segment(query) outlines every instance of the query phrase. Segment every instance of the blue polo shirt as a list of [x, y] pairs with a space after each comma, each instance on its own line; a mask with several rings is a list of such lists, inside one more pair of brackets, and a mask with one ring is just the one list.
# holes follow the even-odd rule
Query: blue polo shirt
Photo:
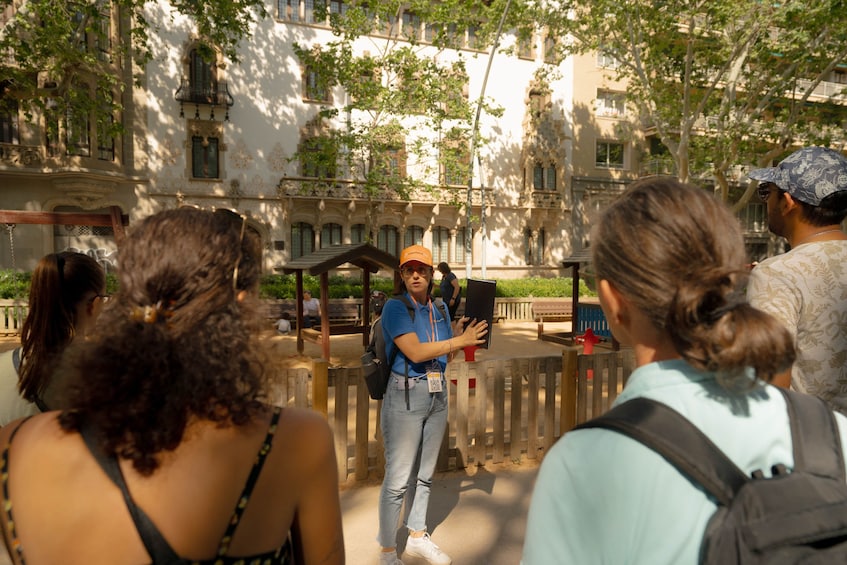
[[[399, 336], [409, 333], [415, 333], [421, 342], [438, 341], [447, 340], [453, 336], [449, 318], [444, 316], [439, 308], [435, 307], [432, 303], [415, 305], [416, 310], [415, 317], [413, 322], [405, 304], [400, 299], [389, 299], [384, 306], [381, 319], [383, 333], [386, 345], [387, 359], [391, 357], [393, 350], [397, 349], [393, 339]], [[431, 365], [430, 360], [419, 363], [409, 363], [409, 377], [425, 376], [427, 370]], [[398, 352], [392, 367], [392, 371], [404, 376], [405, 366], [405, 360], [402, 352]], [[447, 355], [436, 357], [443, 373], [447, 363]], [[407, 292], [406, 297], [411, 303], [415, 304]], [[432, 321], [429, 317], [432, 310]]]
[[[704, 529], [717, 507], [716, 503], [658, 454], [627, 436], [603, 429], [586, 429], [569, 433], [557, 442], [543, 460], [532, 497], [523, 552], [522, 565], [549, 565], [562, 563], [621, 564], [697, 564]], [[670, 406], [695, 424], [746, 474], [760, 468], [767, 476], [775, 463], [793, 467], [793, 455], [789, 424], [784, 397], [770, 385], [762, 385], [745, 394], [730, 394], [720, 387], [712, 373], [700, 372], [680, 359], [644, 365], [633, 372], [615, 405], [636, 397], [648, 397]], [[847, 454], [847, 418], [836, 413], [843, 449]]]

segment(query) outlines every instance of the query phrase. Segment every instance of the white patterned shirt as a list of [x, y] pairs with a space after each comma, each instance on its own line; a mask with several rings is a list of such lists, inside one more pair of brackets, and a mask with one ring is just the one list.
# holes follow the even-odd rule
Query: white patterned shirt
[[765, 260], [752, 270], [747, 293], [750, 304], [780, 319], [793, 336], [798, 355], [791, 372], [791, 385], [793, 389], [820, 397], [829, 403], [832, 408], [847, 415], [847, 240], [834, 240], [800, 245], [788, 252]]

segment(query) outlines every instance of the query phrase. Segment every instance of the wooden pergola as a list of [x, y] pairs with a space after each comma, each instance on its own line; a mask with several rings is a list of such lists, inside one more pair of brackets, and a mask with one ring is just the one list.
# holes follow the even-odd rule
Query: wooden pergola
[[330, 342], [329, 299], [329, 271], [347, 263], [354, 265], [362, 269], [363, 297], [361, 330], [357, 329], [355, 333], [362, 332], [363, 347], [368, 344], [370, 329], [370, 322], [368, 314], [370, 310], [370, 275], [382, 269], [392, 270], [395, 280], [398, 276], [398, 258], [367, 243], [361, 243], [327, 247], [296, 259], [274, 269], [285, 274], [294, 273], [296, 278], [296, 306], [297, 350], [302, 354], [305, 348], [303, 334], [303, 272], [320, 277], [321, 337], [322, 354], [326, 360], [330, 360]]
[[128, 225], [128, 215], [122, 215], [120, 207], [111, 205], [109, 213], [61, 212], [28, 211], [16, 210], [0, 210], [0, 223], [10, 225], [24, 224], [45, 225], [80, 225], [112, 227], [114, 232], [116, 244], [120, 246], [125, 235], [124, 226]]

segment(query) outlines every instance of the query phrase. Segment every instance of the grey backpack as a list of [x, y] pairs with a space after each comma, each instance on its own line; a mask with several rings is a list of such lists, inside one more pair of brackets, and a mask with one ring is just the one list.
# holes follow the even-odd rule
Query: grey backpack
[[706, 527], [699, 562], [711, 564], [818, 564], [847, 563], [847, 487], [840, 436], [834, 416], [824, 402], [815, 397], [778, 389], [785, 395], [790, 420], [794, 457], [794, 470], [789, 472], [783, 464], [773, 465], [770, 478], [757, 469], [749, 478], [698, 429], [680, 414], [663, 404], [646, 398], [636, 398], [619, 405], [603, 415], [576, 428], [610, 428], [629, 436], [660, 454], [691, 480], [709, 493], [720, 505]]

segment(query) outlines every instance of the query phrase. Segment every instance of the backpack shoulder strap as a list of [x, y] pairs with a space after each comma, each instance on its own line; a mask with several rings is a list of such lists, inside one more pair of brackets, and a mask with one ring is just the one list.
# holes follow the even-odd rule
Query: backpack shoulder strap
[[728, 505], [737, 492], [748, 480], [744, 473], [704, 434], [688, 420], [670, 407], [651, 399], [638, 397], [619, 405], [608, 412], [579, 426], [574, 429], [599, 428], [613, 430], [633, 438], [661, 455], [682, 473], [708, 491], [722, 505]]
[[405, 306], [410, 317], [414, 322], [416, 310], [413, 304], [411, 303], [406, 295], [402, 293], [391, 296], [391, 299], [396, 299], [402, 302]]
[[785, 399], [791, 425], [792, 441], [795, 461], [794, 465], [795, 469], [821, 476], [826, 476], [845, 482], [845, 466], [839, 430], [834, 415], [825, 402], [815, 396], [798, 393], [779, 388]]

